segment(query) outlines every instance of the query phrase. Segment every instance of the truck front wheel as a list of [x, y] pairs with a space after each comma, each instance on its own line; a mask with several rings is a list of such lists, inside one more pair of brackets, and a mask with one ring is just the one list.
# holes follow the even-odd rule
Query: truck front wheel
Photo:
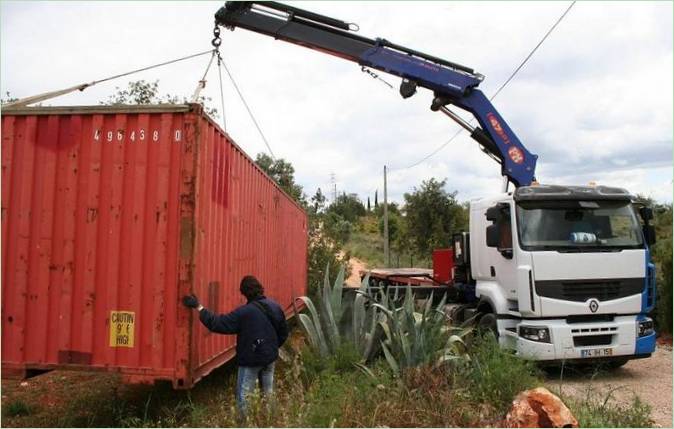
[[484, 334], [486, 332], [492, 332], [497, 340], [499, 336], [498, 332], [496, 315], [493, 313], [487, 313], [480, 318], [478, 322], [478, 331]]
[[614, 359], [616, 360], [609, 361], [606, 366], [610, 369], [617, 369], [625, 365], [628, 361], [628, 359]]

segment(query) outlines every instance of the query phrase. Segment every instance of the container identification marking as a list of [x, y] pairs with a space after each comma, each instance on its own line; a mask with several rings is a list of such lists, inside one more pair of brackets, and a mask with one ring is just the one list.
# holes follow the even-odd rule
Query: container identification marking
[[[154, 142], [158, 142], [161, 136], [160, 131], [156, 129], [152, 130], [146, 130], [142, 128], [138, 129], [125, 130], [125, 129], [110, 130], [94, 129], [93, 140], [99, 142], [121, 142], [125, 140], [133, 142], [137, 141], [142, 142], [147, 140], [151, 140]], [[182, 129], [176, 129], [168, 135], [175, 142], [180, 142], [182, 139]]]
[[135, 312], [125, 311], [111, 311], [110, 320], [110, 339], [109, 343], [110, 347], [126, 347], [133, 348], [134, 344]]

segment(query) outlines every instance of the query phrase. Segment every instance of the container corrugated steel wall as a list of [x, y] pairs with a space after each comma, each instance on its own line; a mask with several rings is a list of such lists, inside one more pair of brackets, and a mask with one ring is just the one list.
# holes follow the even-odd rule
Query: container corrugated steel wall
[[193, 290], [207, 306], [224, 313], [243, 303], [237, 288], [242, 275], [254, 274], [262, 281], [269, 295], [290, 311], [293, 297], [306, 293], [306, 215], [195, 105], [70, 108], [34, 108], [2, 112], [2, 365], [6, 372], [59, 367], [116, 370], [138, 380], [170, 379], [176, 387], [187, 387], [234, 355], [235, 337], [210, 334], [179, 301], [180, 296]]

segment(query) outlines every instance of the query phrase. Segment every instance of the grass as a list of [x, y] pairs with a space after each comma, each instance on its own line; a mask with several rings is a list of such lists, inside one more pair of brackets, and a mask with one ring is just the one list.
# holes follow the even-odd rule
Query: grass
[[[352, 233], [349, 240], [344, 246], [344, 250], [350, 254], [366, 263], [372, 268], [385, 266], [384, 261], [384, 242], [383, 237], [377, 232], [375, 233], [359, 230]], [[408, 267], [427, 268], [431, 267], [431, 255], [422, 258], [417, 255], [411, 255], [407, 252], [397, 252], [391, 248], [391, 267]]]
[[506, 411], [513, 399], [518, 393], [542, 385], [541, 373], [533, 362], [524, 360], [517, 357], [511, 352], [500, 348], [493, 335], [485, 335], [481, 337], [475, 338], [470, 347], [471, 360], [461, 376], [467, 387], [469, 397], [475, 402], [492, 404], [496, 409], [502, 412]]
[[344, 246], [344, 250], [348, 252], [353, 256], [367, 263], [371, 267], [380, 267], [384, 266], [384, 247], [383, 238], [377, 233], [359, 232], [353, 232], [349, 240]]
[[613, 395], [613, 391], [602, 394], [588, 387], [583, 398], [560, 396], [579, 422], [579, 426], [591, 428], [610, 427], [636, 428], [641, 427], [652, 427], [651, 410], [650, 406], [642, 402], [638, 396], [634, 395], [631, 402], [625, 406], [617, 403]]
[[[290, 359], [277, 363], [275, 400], [271, 402], [259, 397], [252, 398], [248, 422], [237, 421], [234, 399], [236, 367], [230, 364], [216, 370], [188, 392], [172, 390], [169, 385], [147, 386], [122, 385], [119, 378], [108, 374], [83, 375], [71, 372], [65, 377], [57, 372], [43, 375], [40, 383], [28, 380], [32, 388], [19, 387], [2, 390], [9, 400], [3, 402], [3, 426], [9, 426], [190, 427], [377, 427], [469, 427], [500, 426], [514, 396], [522, 390], [543, 385], [536, 366], [500, 349], [493, 339], [476, 339], [468, 343], [471, 361], [453, 366], [412, 368], [395, 377], [381, 358], [370, 364], [371, 376], [352, 365], [359, 355], [346, 343], [330, 358], [323, 360], [306, 347], [286, 348]], [[561, 397], [583, 427], [642, 427], [651, 425], [649, 408], [637, 399], [626, 405], [616, 404], [611, 393], [588, 392], [584, 397]], [[59, 401], [55, 404], [44, 401], [58, 391]]]
[[4, 415], [8, 417], [14, 417], [27, 416], [31, 414], [32, 408], [25, 402], [21, 400], [13, 400], [4, 406]]

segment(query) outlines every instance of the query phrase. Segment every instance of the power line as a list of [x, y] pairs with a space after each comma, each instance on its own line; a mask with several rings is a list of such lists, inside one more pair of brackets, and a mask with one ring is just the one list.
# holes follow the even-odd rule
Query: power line
[[508, 78], [497, 90], [492, 96], [489, 100], [493, 100], [501, 91], [514, 77], [520, 70], [528, 61], [552, 32], [565, 17], [571, 9], [575, 4], [577, 0], [573, 0], [565, 11], [552, 26], [539, 42], [534, 48]]
[[265, 136], [255, 117], [238, 86], [226, 64], [223, 58], [221, 62], [222, 67], [224, 68], [230, 79], [241, 100], [257, 130], [265, 144], [273, 160], [275, 160], [275, 156], [268, 141]]
[[[543, 37], [532, 50], [490, 98], [492, 102], [496, 96], [503, 90], [523, 67], [558, 25], [565, 17], [577, 1], [574, 0], [557, 20], [550, 28]], [[428, 155], [420, 160], [408, 166], [400, 168], [390, 169], [390, 171], [396, 171], [410, 169], [424, 162], [439, 152], [443, 149], [464, 131], [464, 128], [459, 128], [455, 134]], [[469, 123], [473, 123], [475, 118], [470, 118]]]

